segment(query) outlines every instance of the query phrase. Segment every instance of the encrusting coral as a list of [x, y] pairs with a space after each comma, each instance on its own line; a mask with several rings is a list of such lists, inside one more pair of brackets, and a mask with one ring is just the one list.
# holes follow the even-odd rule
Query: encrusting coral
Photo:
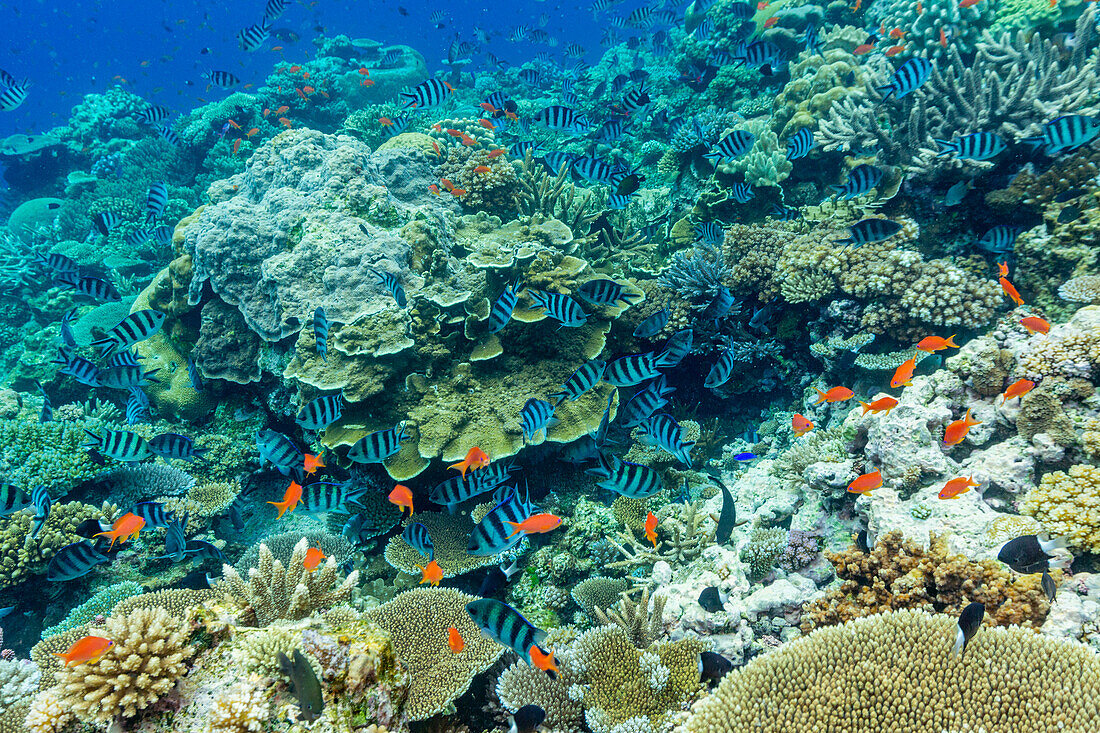
[[1100, 468], [1087, 465], [1073, 465], [1068, 470], [1049, 473], [1042, 477], [1039, 486], [1029, 491], [1020, 504], [1021, 513], [1037, 518], [1050, 535], [1067, 538], [1069, 549], [1100, 554]]

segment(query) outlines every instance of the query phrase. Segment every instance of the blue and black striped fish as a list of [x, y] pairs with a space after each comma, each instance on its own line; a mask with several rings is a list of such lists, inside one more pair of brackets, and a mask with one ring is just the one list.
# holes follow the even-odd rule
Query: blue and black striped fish
[[788, 138], [786, 149], [786, 160], [791, 161], [805, 157], [816, 145], [813, 133], [810, 128], [801, 128]]
[[195, 447], [193, 440], [189, 437], [173, 433], [162, 433], [148, 440], [149, 447], [153, 452], [165, 459], [175, 459], [189, 461], [202, 457], [209, 449]]
[[96, 550], [92, 542], [84, 539], [59, 549], [50, 560], [47, 569], [46, 576], [49, 581], [56, 582], [72, 580], [84, 576], [93, 569], [96, 565], [109, 562], [109, 558]]
[[702, 314], [703, 319], [718, 321], [729, 314], [736, 304], [736, 300], [731, 291], [726, 286], [720, 286], [714, 299], [707, 305]]
[[649, 339], [660, 333], [668, 323], [670, 314], [666, 307], [652, 314], [641, 321], [635, 329], [633, 333], [633, 337]]
[[139, 227], [128, 234], [124, 241], [124, 245], [128, 251], [132, 251], [136, 250], [148, 240], [150, 235], [150, 230]]
[[734, 182], [729, 188], [731, 198], [742, 204], [747, 203], [755, 197], [755, 190], [750, 183], [743, 182]]
[[287, 0], [267, 0], [263, 16], [263, 19], [268, 22], [272, 22], [278, 19], [282, 15], [286, 8], [287, 4]]
[[317, 514], [346, 511], [347, 504], [360, 504], [359, 500], [371, 487], [365, 484], [357, 484], [350, 481], [342, 482], [313, 482], [303, 487], [300, 509], [308, 514]]
[[1042, 150], [1047, 157], [1074, 151], [1090, 143], [1100, 135], [1100, 117], [1071, 114], [1061, 116], [1045, 124], [1041, 135], [1033, 137], [1025, 138], [1022, 142], [1034, 150]]
[[411, 117], [405, 116], [394, 115], [389, 118], [391, 124], [382, 126], [382, 136], [386, 141], [404, 132], [408, 127], [411, 121]]
[[30, 84], [28, 80], [17, 80], [6, 71], [0, 70], [0, 110], [7, 111], [14, 111], [26, 100]]
[[556, 407], [548, 401], [530, 397], [525, 404], [521, 411], [521, 425], [525, 443], [533, 441], [539, 432], [546, 430], [557, 422], [553, 415]]
[[406, 439], [405, 432], [406, 424], [403, 422], [393, 428], [374, 432], [362, 437], [353, 444], [349, 450], [347, 457], [354, 462], [366, 464], [373, 463], [380, 463], [399, 452], [402, 441]]
[[426, 526], [419, 522], [408, 525], [403, 531], [401, 537], [408, 545], [422, 554], [427, 557], [429, 562], [434, 559], [434, 545], [431, 539], [430, 534]]
[[62, 365], [58, 373], [72, 376], [80, 383], [90, 386], [98, 386], [98, 368], [89, 360], [73, 353], [64, 347], [58, 347], [58, 357], [50, 363]]
[[656, 366], [660, 368], [667, 368], [676, 367], [691, 350], [693, 342], [693, 331], [690, 327], [676, 332], [666, 341], [664, 350], [658, 356]]
[[0, 516], [6, 516], [23, 509], [32, 505], [32, 496], [25, 491], [12, 484], [4, 483], [0, 485]]
[[604, 278], [598, 278], [584, 282], [578, 287], [576, 294], [593, 304], [597, 305], [628, 306], [633, 304], [636, 299], [640, 299], [642, 295], [635, 292], [629, 292], [618, 282]]
[[169, 144], [176, 147], [180, 146], [181, 142], [180, 138], [170, 126], [166, 125], [159, 125], [154, 128], [158, 135]]
[[519, 287], [519, 283], [506, 285], [503, 291], [494, 303], [490, 311], [488, 319], [488, 332], [493, 335], [501, 330], [510, 320], [518, 299], [517, 291]]
[[39, 252], [35, 252], [34, 258], [35, 264], [45, 264], [55, 273], [75, 273], [79, 272], [80, 268], [77, 262], [66, 256], [59, 253], [49, 253], [44, 255]]
[[866, 164], [859, 164], [849, 172], [847, 181], [841, 185], [829, 185], [832, 190], [842, 199], [851, 199], [864, 194], [877, 186], [883, 177], [883, 171], [877, 167]]
[[92, 222], [96, 230], [103, 235], [108, 235], [110, 231], [122, 221], [121, 217], [117, 214], [111, 211], [105, 211], [95, 214], [92, 218]]
[[305, 429], [318, 431], [324, 429], [341, 418], [345, 402], [342, 392], [334, 395], [324, 395], [313, 399], [302, 408], [297, 415], [296, 422]]
[[174, 115], [173, 111], [165, 107], [156, 105], [152, 105], [135, 113], [134, 117], [138, 122], [149, 125], [161, 123], [169, 119]]
[[596, 386], [603, 374], [607, 363], [593, 358], [580, 366], [565, 382], [559, 390], [549, 395], [550, 398], [558, 398], [556, 406], [567, 400], [571, 401], [577, 399], [582, 395]]
[[659, 474], [649, 467], [624, 461], [613, 455], [609, 461], [601, 452], [599, 459], [601, 464], [596, 468], [588, 469], [587, 473], [603, 478], [597, 486], [631, 498], [641, 499], [650, 497], [662, 489], [662, 484]]
[[141, 436], [133, 432], [121, 430], [104, 430], [100, 433], [84, 429], [88, 441], [82, 447], [93, 449], [102, 455], [110, 457], [122, 462], [134, 463], [150, 458], [154, 455], [145, 439]]
[[203, 383], [201, 374], [199, 369], [191, 356], [188, 356], [187, 361], [187, 374], [192, 388], [197, 392], [203, 391]]
[[619, 140], [623, 135], [625, 131], [625, 119], [618, 117], [607, 121], [596, 131], [593, 137], [597, 142], [601, 142], [607, 144], [611, 144]]
[[152, 383], [160, 383], [153, 375], [160, 369], [154, 369], [146, 372], [140, 366], [128, 365], [122, 365], [99, 370], [97, 378], [97, 386], [120, 389], [129, 389], [133, 387], [147, 386]]
[[987, 132], [979, 132], [960, 136], [951, 141], [938, 139], [934, 139], [939, 147], [936, 155], [944, 155], [948, 153], [955, 153], [955, 157], [959, 159], [984, 161], [996, 156], [1007, 148], [1005, 141], [997, 133]]
[[725, 236], [725, 231], [719, 223], [714, 221], [704, 222], [693, 227], [694, 235], [700, 240], [708, 244], [717, 246], [723, 243]]
[[327, 362], [327, 342], [330, 328], [332, 324], [327, 318], [323, 307], [318, 306], [315, 310], [313, 320], [313, 329], [316, 347], [318, 353], [321, 357], [323, 362]]
[[457, 505], [479, 495], [495, 490], [510, 479], [510, 473], [518, 469], [514, 465], [501, 462], [494, 462], [490, 466], [474, 471], [468, 471], [465, 476], [459, 475], [450, 478], [435, 486], [430, 493], [431, 502], [447, 506], [449, 512], [453, 513]]
[[72, 330], [72, 321], [78, 308], [74, 307], [65, 313], [60, 320], [59, 332], [63, 345], [69, 348], [75, 348], [76, 344], [75, 337]]
[[197, 560], [202, 561], [208, 559], [212, 559], [223, 564], [228, 562], [228, 558], [224, 554], [218, 547], [209, 542], [204, 540], [193, 539], [187, 541], [185, 549], [185, 554]]
[[503, 553], [518, 544], [523, 538], [523, 533], [515, 533], [513, 523], [522, 523], [533, 514], [534, 509], [526, 493], [521, 498], [519, 490], [513, 487], [508, 487], [499, 503], [491, 509], [471, 531], [467, 546], [468, 554], [479, 556], [490, 556]]
[[978, 247], [990, 253], [1002, 255], [1013, 251], [1015, 243], [1020, 233], [1025, 230], [1021, 227], [1006, 225], [996, 225], [984, 233], [977, 243]]
[[47, 394], [41, 384], [36, 382], [36, 386], [37, 386], [43, 399], [43, 403], [39, 417], [39, 422], [42, 423], [48, 422], [52, 420], [53, 414], [52, 404]]
[[241, 80], [230, 72], [222, 70], [207, 70], [200, 75], [213, 86], [224, 90], [229, 89], [240, 84]]
[[616, 166], [604, 160], [590, 156], [576, 156], [572, 162], [572, 171], [581, 179], [592, 182], [610, 184], [620, 169]]
[[735, 130], [724, 137], [706, 153], [703, 157], [716, 163], [723, 161], [732, 161], [749, 152], [755, 143], [756, 137], [752, 133], [745, 130]]
[[726, 348], [719, 356], [717, 361], [710, 370], [704, 382], [704, 386], [711, 389], [716, 388], [724, 384], [731, 378], [733, 369], [735, 362], [735, 352], [733, 348]]
[[43, 486], [37, 486], [32, 492], [32, 504], [35, 510], [32, 520], [31, 539], [36, 538], [42, 528], [48, 519], [51, 509], [52, 503], [47, 489]]
[[570, 107], [559, 105], [551, 105], [536, 112], [532, 119], [550, 129], [580, 134], [587, 133], [591, 126], [589, 119], [583, 114]]
[[657, 377], [660, 373], [657, 367], [657, 359], [654, 352], [624, 356], [612, 361], [607, 367], [603, 376], [603, 380], [617, 387], [623, 387], [637, 385], [644, 381]]
[[798, 208], [775, 203], [767, 215], [778, 221], [791, 221], [799, 217], [800, 213]]
[[121, 300], [121, 295], [112, 283], [98, 277], [76, 273], [59, 273], [54, 279], [59, 285], [76, 290], [79, 293], [100, 301], [109, 302], [116, 302]]
[[140, 367], [140, 362], [143, 357], [137, 352], [131, 349], [125, 349], [116, 352], [104, 361], [104, 369], [127, 366]]
[[506, 603], [490, 598], [482, 598], [466, 604], [466, 611], [484, 634], [498, 643], [514, 651], [530, 665], [532, 660], [530, 654], [532, 647], [538, 647], [543, 654], [549, 654], [542, 646], [545, 640], [546, 632], [535, 627], [517, 611]]
[[145, 528], [160, 528], [167, 527], [169, 523], [175, 516], [172, 512], [167, 511], [162, 503], [155, 501], [144, 501], [134, 504], [130, 509], [131, 512], [145, 521]]
[[535, 141], [523, 140], [512, 144], [509, 148], [509, 154], [513, 157], [521, 159], [525, 158], [529, 151], [533, 158], [539, 156], [543, 151], [541, 143]]
[[622, 426], [628, 428], [636, 427], [649, 417], [668, 404], [667, 396], [676, 390], [668, 387], [666, 377], [662, 374], [633, 395], [623, 406], [619, 412], [618, 418]]
[[91, 346], [100, 349], [100, 357], [106, 357], [118, 350], [123, 349], [149, 338], [159, 332], [166, 318], [165, 312], [149, 309], [134, 312], [122, 319], [119, 323], [102, 337], [92, 342]]
[[685, 442], [682, 437], [682, 428], [672, 417], [663, 413], [652, 415], [640, 424], [639, 439], [645, 444], [658, 447], [674, 456], [678, 460], [690, 468], [692, 464], [689, 451], [694, 447], [695, 442]]
[[260, 48], [270, 36], [270, 25], [266, 18], [259, 23], [253, 24], [239, 31], [236, 36], [241, 49], [247, 52], [252, 52]]
[[613, 210], [621, 210], [626, 208], [629, 204], [633, 194], [612, 193], [608, 196], [607, 205], [608, 209]]
[[301, 451], [290, 438], [279, 432], [265, 428], [258, 432], [256, 438], [257, 447], [261, 460], [261, 465], [265, 461], [272, 463], [284, 476], [303, 468], [304, 462], [304, 457]]
[[406, 109], [413, 108], [419, 110], [430, 109], [441, 105], [454, 90], [447, 82], [433, 78], [425, 81], [416, 86], [411, 92], [401, 92], [399, 95], [403, 101], [402, 107]]
[[168, 190], [167, 185], [163, 182], [158, 181], [150, 185], [147, 194], [145, 208], [145, 218], [146, 222], [153, 222], [158, 219], [163, 215], [168, 199]]
[[851, 244], [856, 248], [868, 243], [881, 241], [890, 238], [902, 230], [902, 225], [887, 219], [877, 218], [869, 218], [860, 221], [849, 227], [849, 238], [834, 241], [838, 244]]
[[542, 156], [540, 160], [551, 172], [555, 176], [561, 174], [562, 170], [570, 167], [577, 156], [573, 153], [557, 151], [549, 151]]
[[560, 327], [580, 327], [587, 321], [587, 315], [576, 301], [562, 294], [537, 290], [528, 287], [526, 291], [534, 303], [545, 311], [548, 316], [560, 323]]
[[180, 562], [185, 559], [185, 551], [187, 543], [184, 529], [188, 519], [186, 514], [182, 519], [176, 518], [168, 522], [165, 535], [165, 554], [155, 559], [170, 559], [173, 563]]
[[371, 271], [374, 276], [379, 279], [380, 284], [384, 285], [394, 298], [400, 308], [406, 307], [407, 303], [406, 295], [403, 287], [400, 282], [394, 274], [383, 270], [372, 270]]
[[150, 403], [147, 396], [140, 388], [135, 387], [130, 389], [130, 395], [127, 400], [126, 409], [126, 414], [127, 424], [133, 425], [138, 423], [150, 421]]
[[921, 57], [913, 57], [904, 62], [893, 75], [889, 84], [876, 89], [884, 95], [882, 101], [884, 102], [892, 96], [898, 99], [905, 97], [926, 83], [932, 73], [933, 67], [931, 62]]

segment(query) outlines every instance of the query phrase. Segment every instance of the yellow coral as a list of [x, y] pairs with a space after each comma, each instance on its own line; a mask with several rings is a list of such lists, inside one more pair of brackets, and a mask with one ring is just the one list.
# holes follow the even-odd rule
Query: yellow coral
[[1037, 518], [1050, 535], [1067, 537], [1071, 549], [1095, 553], [1100, 552], [1100, 468], [1081, 464], [1070, 467], [1067, 472], [1054, 472], [1044, 476], [1038, 487], [1028, 492], [1020, 506], [1021, 512]]
[[72, 721], [74, 716], [70, 709], [62, 704], [56, 691], [48, 689], [37, 694], [33, 699], [25, 721], [27, 733], [58, 733], [67, 727]]
[[223, 692], [215, 698], [208, 716], [208, 733], [245, 733], [262, 730], [269, 714], [269, 708], [262, 689], [248, 684], [239, 684]]

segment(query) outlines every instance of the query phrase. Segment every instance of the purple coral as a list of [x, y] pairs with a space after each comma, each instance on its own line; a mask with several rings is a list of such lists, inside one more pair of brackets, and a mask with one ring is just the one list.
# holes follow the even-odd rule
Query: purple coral
[[790, 530], [788, 540], [788, 544], [777, 561], [777, 566], [789, 572], [795, 572], [811, 564], [820, 552], [821, 546], [821, 538], [813, 533], [800, 530]]

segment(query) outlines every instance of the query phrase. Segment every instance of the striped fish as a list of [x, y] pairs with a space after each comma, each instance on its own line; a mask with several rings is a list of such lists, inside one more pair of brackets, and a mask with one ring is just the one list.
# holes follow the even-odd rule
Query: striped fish
[[611, 456], [611, 462], [601, 453], [599, 458], [600, 464], [597, 468], [588, 469], [587, 473], [603, 478], [597, 486], [631, 498], [642, 499], [650, 497], [662, 489], [662, 484], [659, 474], [654, 470], [642, 465], [624, 461], [616, 456]]
[[49, 517], [52, 504], [50, 497], [46, 488], [42, 486], [38, 486], [32, 492], [32, 503], [35, 509], [35, 513], [32, 520], [32, 529], [30, 535], [31, 539], [36, 538], [42, 528]]
[[493, 335], [501, 330], [510, 320], [518, 299], [517, 292], [519, 283], [507, 285], [492, 306], [488, 319], [488, 332]]
[[134, 387], [129, 390], [130, 394], [126, 406], [126, 414], [127, 424], [133, 425], [142, 422], [150, 422], [150, 402], [144, 392], [140, 388]]
[[349, 504], [359, 504], [359, 499], [371, 488], [364, 484], [354, 484], [351, 480], [338, 483], [330, 482], [313, 482], [303, 487], [300, 509], [309, 514], [347, 511], [345, 507]]
[[611, 210], [621, 210], [626, 208], [630, 203], [632, 194], [627, 194], [613, 193], [608, 196], [607, 207]]
[[187, 362], [187, 371], [190, 384], [195, 391], [199, 392], [203, 391], [203, 382], [199, 369], [191, 357], [188, 355]]
[[661, 413], [650, 417], [640, 424], [639, 439], [645, 444], [658, 447], [674, 456], [678, 460], [690, 468], [692, 464], [690, 456], [690, 451], [696, 443], [682, 441], [682, 428], [671, 416]]
[[111, 283], [103, 279], [92, 276], [82, 276], [77, 273], [63, 273], [54, 278], [58, 284], [75, 290], [79, 293], [104, 302], [116, 302], [121, 300], [121, 295]]
[[150, 233], [152, 239], [159, 247], [167, 247], [171, 242], [174, 231], [173, 227], [163, 224], [154, 228]]
[[703, 319], [717, 321], [729, 314], [737, 302], [731, 291], [726, 286], [720, 286], [716, 295], [710, 304], [707, 305], [702, 314]]
[[59, 331], [64, 346], [71, 348], [76, 348], [75, 336], [73, 335], [71, 323], [77, 311], [76, 306], [65, 313], [62, 317], [60, 322]]
[[633, 113], [638, 110], [643, 108], [650, 104], [652, 100], [644, 83], [636, 87], [629, 90], [624, 94], [623, 101], [621, 105], [622, 110], [628, 115]]
[[345, 405], [345, 401], [342, 392], [334, 395], [324, 395], [316, 398], [307, 403], [297, 414], [296, 422], [305, 429], [318, 431], [323, 429], [340, 419]]
[[747, 203], [755, 197], [755, 190], [751, 185], [745, 182], [735, 182], [730, 187], [730, 196], [736, 201], [743, 204]]
[[6, 516], [31, 506], [33, 501], [32, 496], [25, 491], [11, 484], [0, 484], [0, 516]]
[[521, 425], [525, 443], [533, 441], [539, 432], [546, 430], [558, 421], [552, 416], [556, 408], [549, 401], [534, 398], [529, 398], [521, 411]]
[[1041, 135], [1027, 138], [1021, 141], [1034, 150], [1042, 150], [1046, 155], [1051, 156], [1073, 151], [1090, 143], [1100, 135], [1100, 118], [1090, 116], [1070, 114], [1061, 116], [1045, 124]]
[[159, 332], [166, 318], [166, 314], [160, 311], [149, 309], [134, 312], [124, 318], [101, 338], [92, 342], [91, 346], [100, 349], [100, 357], [107, 357], [119, 349], [123, 349], [149, 338]]
[[654, 352], [649, 352], [642, 354], [630, 355], [622, 357], [611, 362], [607, 367], [603, 376], [603, 380], [617, 387], [623, 387], [637, 385], [644, 381], [657, 377], [660, 373], [657, 368], [657, 359]]
[[434, 545], [431, 539], [430, 534], [426, 526], [417, 522], [407, 526], [402, 533], [401, 537], [408, 545], [427, 557], [429, 562], [434, 559]]
[[597, 448], [602, 448], [609, 442], [608, 437], [612, 417], [611, 412], [612, 403], [617, 394], [617, 390], [611, 390], [608, 397], [608, 401], [602, 416], [600, 424], [595, 431], [589, 434]]
[[151, 438], [148, 442], [150, 450], [165, 459], [175, 459], [189, 461], [202, 457], [209, 449], [195, 447], [193, 440], [189, 437], [173, 433], [164, 433]]
[[44, 264], [56, 273], [74, 273], [79, 272], [80, 268], [76, 262], [67, 256], [57, 253], [51, 253], [44, 255], [36, 251], [34, 260], [36, 264]]
[[399, 452], [402, 440], [406, 439], [405, 432], [406, 424], [403, 422], [393, 428], [374, 432], [362, 437], [351, 446], [348, 453], [348, 458], [357, 463], [380, 463]]
[[287, 4], [287, 0], [267, 0], [263, 16], [263, 20], [270, 22], [278, 19], [282, 15], [286, 8]]
[[80, 383], [90, 386], [98, 386], [98, 368], [89, 360], [73, 353], [64, 347], [60, 347], [58, 351], [58, 357], [50, 363], [62, 365], [58, 373], [72, 376]]
[[124, 241], [125, 247], [129, 250], [136, 250], [148, 240], [150, 235], [150, 231], [144, 228], [137, 228], [127, 235]]
[[549, 395], [550, 398], [559, 398], [555, 404], [555, 408], [563, 401], [567, 400], [571, 401], [575, 400], [596, 386], [603, 374], [607, 363], [594, 359], [581, 365], [565, 382], [559, 390]]
[[247, 52], [252, 52], [260, 48], [263, 44], [270, 36], [270, 25], [265, 18], [259, 23], [250, 25], [239, 31], [236, 36], [241, 49]]
[[482, 598], [466, 604], [467, 613], [484, 634], [498, 643], [513, 650], [530, 665], [531, 663], [530, 651], [532, 647], [538, 647], [542, 653], [549, 654], [542, 646], [546, 636], [546, 632], [535, 627], [517, 611], [506, 603], [490, 598]]
[[749, 152], [755, 143], [756, 137], [750, 132], [743, 130], [735, 130], [724, 137], [706, 153], [703, 157], [716, 163], [723, 161], [732, 161]]
[[575, 174], [586, 181], [609, 184], [619, 169], [606, 161], [590, 156], [577, 156], [572, 162], [572, 169]]
[[797, 219], [800, 213], [798, 208], [779, 204], [774, 204], [768, 215], [778, 221], [789, 221]]
[[909, 59], [901, 65], [893, 75], [889, 84], [876, 89], [884, 95], [882, 101], [884, 102], [892, 96], [898, 99], [903, 98], [923, 85], [929, 78], [933, 69], [932, 63], [926, 59], [919, 57]]
[[184, 553], [200, 561], [211, 559], [223, 564], [228, 562], [228, 558], [224, 554], [218, 547], [207, 541], [206, 540], [187, 540]]
[[134, 117], [138, 122], [149, 125], [161, 123], [172, 117], [174, 113], [169, 109], [165, 107], [156, 105], [152, 105], [147, 108], [135, 113]]
[[615, 118], [605, 122], [596, 132], [593, 137], [596, 141], [608, 144], [618, 141], [623, 135], [625, 131], [625, 120], [622, 118]]
[[232, 73], [222, 70], [209, 70], [202, 73], [202, 78], [206, 79], [211, 85], [223, 89], [229, 89], [240, 84], [241, 80]]
[[577, 155], [573, 153], [557, 151], [549, 151], [542, 156], [541, 161], [555, 176], [559, 175], [563, 168], [570, 166]]
[[527, 288], [526, 291], [534, 303], [545, 311], [548, 316], [560, 323], [560, 327], [579, 327], [587, 321], [587, 316], [577, 302], [565, 295]]
[[490, 556], [500, 554], [519, 544], [524, 533], [513, 533], [513, 526], [510, 522], [522, 523], [533, 514], [533, 508], [526, 494], [521, 498], [517, 489], [509, 487], [501, 501], [488, 512], [485, 516], [471, 531], [467, 546], [467, 553], [476, 556]]
[[594, 305], [608, 305], [617, 306], [621, 303], [623, 307], [632, 305], [643, 297], [640, 293], [628, 292], [622, 285], [611, 279], [597, 278], [586, 282], [579, 286], [576, 291], [578, 295]]
[[532, 119], [550, 129], [575, 133], [587, 133], [591, 126], [589, 119], [584, 115], [572, 108], [561, 105], [550, 105], [536, 112]]
[[668, 323], [670, 316], [670, 312], [665, 308], [662, 309], [650, 315], [640, 322], [633, 332], [634, 337], [648, 339], [654, 337], [663, 330]]
[[92, 542], [81, 540], [59, 549], [50, 560], [47, 569], [46, 576], [49, 581], [56, 582], [72, 580], [84, 576], [93, 569], [96, 565], [109, 562], [108, 557], [98, 552]]
[[954, 152], [957, 159], [984, 161], [994, 157], [1007, 149], [1007, 145], [1003, 139], [995, 133], [989, 132], [980, 132], [957, 137], [953, 141], [934, 139], [938, 146], [937, 156]]
[[813, 134], [809, 128], [801, 128], [788, 138], [786, 149], [786, 160], [791, 161], [805, 157], [816, 146], [816, 142]]
[[849, 238], [834, 241], [838, 244], [853, 244], [856, 249], [866, 243], [881, 241], [889, 238], [901, 231], [902, 225], [887, 219], [875, 218], [869, 218], [860, 221], [849, 227]]
[[725, 236], [725, 231], [719, 223], [714, 221], [704, 222], [693, 227], [693, 232], [698, 239], [708, 244], [715, 245], [719, 245], [723, 243]]
[[181, 562], [185, 557], [185, 550], [187, 542], [185, 535], [184, 529], [187, 519], [186, 515], [182, 520], [175, 519], [168, 523], [165, 535], [165, 555], [155, 559], [170, 559], [174, 562]]
[[668, 403], [666, 396], [672, 393], [676, 389], [668, 387], [666, 377], [662, 374], [632, 396], [625, 404], [620, 411], [618, 417], [623, 427], [628, 428], [636, 427]]
[[860, 164], [849, 172], [847, 181], [841, 185], [829, 185], [832, 190], [842, 199], [851, 199], [866, 193], [879, 184], [883, 176], [883, 171], [877, 167], [866, 164]]
[[379, 281], [383, 285], [387, 288], [394, 298], [400, 308], [406, 307], [407, 303], [406, 295], [402, 285], [394, 274], [387, 271], [372, 270], [370, 271]]
[[523, 140], [512, 144], [509, 148], [509, 154], [514, 157], [524, 159], [529, 151], [534, 158], [543, 152], [541, 143], [535, 141]]
[[138, 434], [128, 431], [103, 430], [102, 434], [85, 429], [87, 441], [82, 447], [94, 449], [100, 454], [113, 458], [122, 462], [140, 462], [154, 455], [145, 439]]
[[399, 95], [403, 101], [402, 108], [407, 109], [411, 108], [421, 110], [434, 108], [442, 104], [454, 90], [449, 83], [438, 79], [429, 79], [417, 85], [411, 92], [401, 92]]
[[106, 236], [115, 227], [122, 221], [121, 217], [117, 214], [111, 211], [106, 211], [95, 214], [92, 218], [93, 225], [99, 233]]
[[39, 418], [39, 422], [42, 423], [48, 422], [52, 420], [53, 414], [52, 404], [47, 394], [41, 384], [36, 382], [36, 386], [37, 386], [43, 399], [43, 405], [40, 412]]
[[145, 206], [145, 218], [146, 222], [153, 222], [163, 215], [168, 199], [168, 189], [166, 183], [159, 181], [150, 185], [147, 194]]
[[140, 366], [130, 365], [122, 365], [99, 370], [97, 378], [98, 386], [121, 389], [129, 389], [133, 387], [147, 386], [151, 383], [160, 383], [153, 375], [160, 370], [156, 369], [145, 372]]
[[304, 456], [294, 442], [284, 434], [266, 428], [259, 431], [256, 436], [256, 442], [261, 461], [261, 465], [265, 461], [272, 463], [285, 477], [291, 472], [300, 469], [304, 466]]
[[28, 91], [30, 84], [28, 80], [17, 81], [5, 72], [3, 72], [6, 78], [6, 82], [0, 92], [0, 110], [7, 111], [13, 111], [19, 107], [26, 100]]
[[158, 135], [169, 144], [176, 147], [180, 146], [181, 142], [179, 136], [167, 125], [159, 125], [154, 128]]
[[130, 508], [130, 512], [143, 519], [145, 523], [145, 528], [166, 528], [175, 515], [173, 513], [166, 511], [162, 503], [154, 501], [146, 501], [136, 503]]
[[703, 385], [707, 388], [716, 388], [724, 384], [731, 378], [733, 369], [735, 362], [735, 352], [733, 348], [727, 348], [720, 355], [717, 361], [710, 370]]
[[391, 123], [382, 127], [382, 134], [384, 139], [388, 140], [400, 134], [406, 130], [411, 122], [411, 118], [407, 116], [402, 116], [394, 115], [389, 118]]
[[656, 366], [662, 368], [676, 367], [691, 350], [693, 342], [693, 331], [690, 327], [676, 332], [666, 342], [664, 351], [657, 358]]
[[321, 357], [323, 362], [327, 363], [327, 343], [329, 331], [332, 324], [326, 317], [323, 307], [318, 306], [315, 310], [313, 320], [313, 329], [316, 347], [318, 353]]
[[1015, 243], [1023, 228], [1009, 225], [996, 225], [983, 234], [977, 244], [979, 248], [994, 254], [1005, 254], [1013, 251]]
[[514, 465], [496, 462], [485, 468], [467, 472], [466, 476], [459, 475], [449, 478], [433, 488], [429, 498], [436, 504], [446, 505], [449, 512], [453, 513], [457, 505], [471, 498], [496, 489], [509, 480], [511, 472], [519, 468]]

